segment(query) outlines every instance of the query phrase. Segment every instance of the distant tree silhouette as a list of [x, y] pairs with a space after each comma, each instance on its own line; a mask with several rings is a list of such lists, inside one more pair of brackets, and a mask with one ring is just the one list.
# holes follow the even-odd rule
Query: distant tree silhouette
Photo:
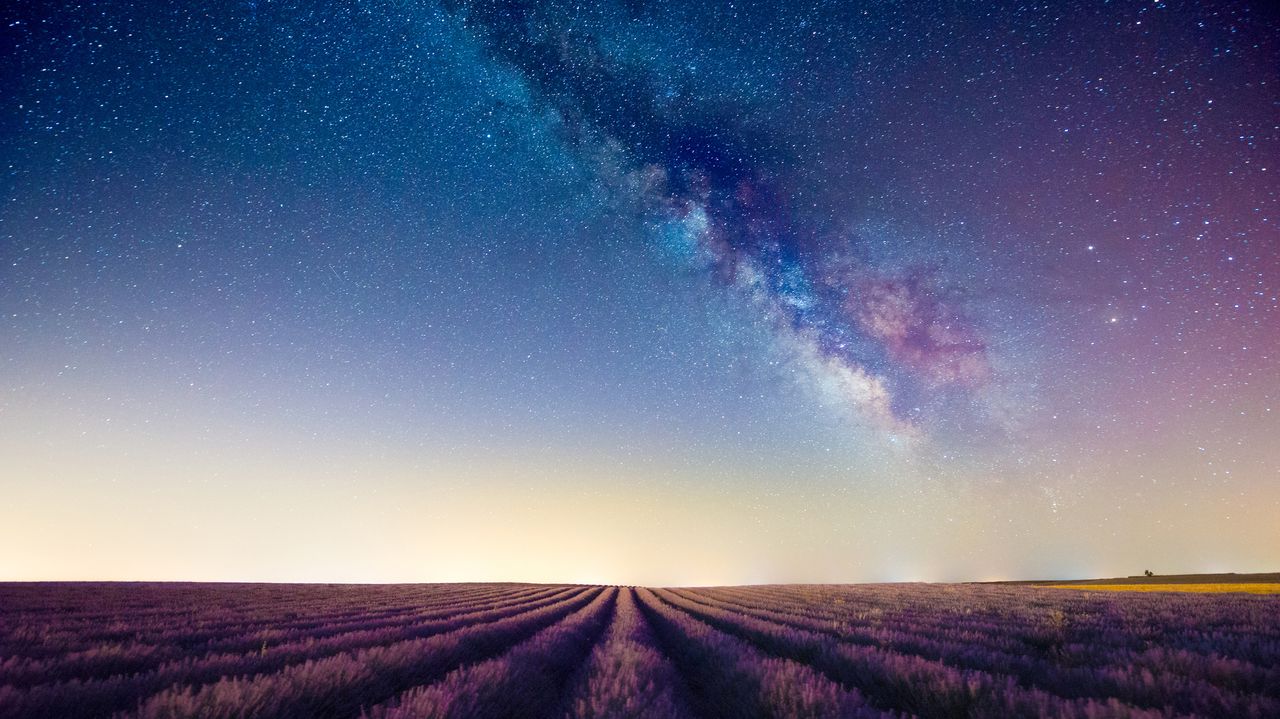
[[1151, 570], [1147, 569], [1148, 570], [1144, 570], [1144, 574], [1146, 577], [1150, 577], [1154, 576], [1154, 574]]

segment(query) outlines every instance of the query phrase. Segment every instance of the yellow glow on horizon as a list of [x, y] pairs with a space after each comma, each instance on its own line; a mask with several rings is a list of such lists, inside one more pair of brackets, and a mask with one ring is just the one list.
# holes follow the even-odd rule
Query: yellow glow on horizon
[[518, 449], [481, 458], [423, 451], [420, 456], [372, 456], [360, 446], [288, 444], [276, 438], [236, 441], [181, 434], [121, 435], [90, 443], [77, 435], [74, 423], [54, 416], [39, 433], [27, 427], [0, 426], [0, 512], [0, 580], [168, 580], [323, 582], [511, 581], [690, 586], [801, 582], [955, 581], [1125, 576], [1149, 567], [1163, 573], [1204, 571], [1227, 564], [1233, 572], [1271, 571], [1280, 536], [1273, 509], [1280, 504], [1280, 487], [1262, 488], [1247, 505], [1233, 506], [1231, 524], [1223, 525], [1201, 508], [1223, 501], [1211, 489], [1142, 499], [1142, 511], [1116, 516], [1113, 500], [1079, 501], [1066, 514], [1039, 506], [1036, 487], [938, 484], [897, 477], [894, 484], [851, 478], [844, 486], [823, 478], [803, 486], [778, 484], [779, 467], [743, 467], [726, 482], [724, 463], [658, 456], [641, 463], [623, 464], [601, 453], [523, 455]]

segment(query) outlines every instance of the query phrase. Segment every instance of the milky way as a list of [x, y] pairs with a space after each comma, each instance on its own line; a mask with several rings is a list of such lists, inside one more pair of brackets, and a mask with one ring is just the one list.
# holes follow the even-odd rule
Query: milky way
[[[813, 379], [883, 429], [899, 435], [912, 435], [916, 427], [902, 418], [896, 392], [884, 371], [897, 369], [898, 384], [912, 380], [922, 386], [901, 392], [907, 394], [950, 385], [976, 389], [991, 379], [982, 332], [953, 302], [944, 299], [928, 266], [912, 267], [899, 276], [855, 259], [858, 237], [825, 234], [788, 203], [791, 194], [774, 169], [783, 150], [771, 142], [767, 130], [752, 127], [741, 119], [750, 107], [704, 107], [698, 97], [664, 105], [649, 68], [615, 61], [596, 39], [592, 28], [601, 24], [599, 14], [584, 23], [570, 4], [464, 3], [451, 8], [483, 39], [491, 54], [517, 68], [555, 113], [572, 144], [607, 163], [602, 172], [661, 219], [677, 236], [687, 258], [745, 296], [773, 324], [778, 340]], [[604, 10], [606, 32], [620, 21]]]

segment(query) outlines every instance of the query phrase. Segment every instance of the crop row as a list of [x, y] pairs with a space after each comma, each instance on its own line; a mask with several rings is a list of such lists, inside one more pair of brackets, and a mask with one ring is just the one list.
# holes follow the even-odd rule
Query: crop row
[[581, 589], [558, 602], [487, 623], [471, 624], [453, 631], [387, 645], [371, 647], [289, 667], [275, 673], [228, 679], [197, 689], [170, 689], [148, 699], [133, 716], [139, 719], [163, 719], [173, 717], [203, 717], [213, 719], [236, 717], [348, 717], [422, 683], [426, 677], [441, 676], [460, 665], [481, 661], [555, 623], [585, 605], [603, 591], [598, 589]]
[[[296, 641], [246, 653], [216, 653], [183, 657], [144, 672], [119, 674], [104, 678], [81, 678], [45, 683], [23, 689], [11, 685], [0, 688], [0, 716], [105, 716], [137, 705], [140, 700], [158, 693], [199, 696], [204, 701], [216, 687], [219, 694], [230, 694], [224, 685], [264, 685], [264, 678], [285, 672], [306, 673], [324, 661], [335, 667], [363, 652], [380, 659], [400, 654], [430, 653], [430, 648], [455, 639], [466, 640], [469, 636], [458, 633], [480, 628], [521, 630], [522, 620], [531, 616], [540, 621], [580, 597], [584, 589], [567, 587], [541, 592], [518, 603], [458, 613], [371, 630], [353, 631], [321, 638], [303, 638]], [[476, 646], [474, 642], [462, 641], [464, 647]]]
[[[494, 598], [460, 602], [447, 608], [435, 606], [388, 615], [379, 613], [368, 617], [357, 616], [320, 624], [309, 621], [298, 626], [287, 623], [277, 627], [263, 627], [260, 622], [226, 623], [218, 631], [205, 625], [196, 630], [174, 628], [126, 643], [110, 642], [56, 656], [38, 659], [16, 656], [0, 662], [0, 683], [21, 687], [77, 679], [84, 681], [124, 674], [138, 674], [202, 660], [208, 665], [233, 663], [244, 653], [264, 663], [269, 652], [272, 661], [283, 661], [293, 652], [304, 651], [313, 657], [329, 648], [350, 648], [435, 631], [446, 622], [455, 623], [465, 616], [496, 612], [556, 595], [556, 589], [540, 588], [532, 592], [514, 592]], [[196, 667], [186, 670], [200, 673]]]
[[594, 648], [585, 664], [578, 672], [563, 713], [564, 719], [622, 719], [630, 717], [645, 717], [653, 719], [688, 719], [692, 714], [679, 672], [669, 659], [658, 649], [656, 637], [640, 611], [634, 589], [625, 589], [619, 593], [613, 621], [602, 641]]
[[554, 715], [563, 689], [573, 671], [583, 660], [610, 620], [617, 590], [610, 588], [601, 592], [586, 606], [558, 623], [544, 629], [500, 656], [456, 669], [438, 682], [408, 690], [392, 700], [372, 708], [366, 715], [370, 719], [463, 719], [482, 716], [492, 719], [519, 719]]
[[[345, 621], [365, 621], [433, 608], [445, 609], [483, 597], [497, 598], [538, 589], [467, 585], [451, 590], [447, 585], [434, 591], [413, 590], [402, 592], [394, 602], [386, 592], [373, 592], [369, 603], [361, 607], [357, 597], [365, 592], [340, 591], [264, 592], [263, 585], [231, 586], [220, 595], [189, 590], [181, 585], [173, 589], [175, 596], [155, 595], [151, 585], [141, 585], [143, 594], [160, 607], [143, 604], [137, 599], [127, 602], [119, 598], [120, 585], [86, 585], [77, 595], [66, 591], [48, 596], [43, 609], [22, 603], [5, 611], [5, 622], [0, 625], [0, 651], [6, 656], [59, 656], [111, 642], [180, 644], [187, 649], [198, 649], [201, 640], [225, 638], [228, 630], [249, 631], [257, 627], [265, 631], [324, 626]], [[85, 613], [72, 610], [87, 595], [105, 594], [104, 606]], [[0, 590], [0, 599], [8, 600], [4, 592]]]
[[957, 590], [950, 588], [921, 588], [905, 593], [899, 588], [886, 589], [875, 604], [849, 602], [836, 590], [826, 588], [822, 602], [805, 595], [787, 598], [788, 588], [761, 588], [763, 599], [746, 589], [698, 591], [700, 600], [800, 628], [831, 632], [845, 641], [889, 647], [951, 661], [1009, 662], [1007, 669], [1032, 682], [1056, 665], [1146, 669], [1210, 682], [1244, 692], [1280, 696], [1280, 636], [1275, 617], [1276, 597], [1168, 594], [1138, 597], [1023, 588], [965, 588], [962, 601], [955, 601]]

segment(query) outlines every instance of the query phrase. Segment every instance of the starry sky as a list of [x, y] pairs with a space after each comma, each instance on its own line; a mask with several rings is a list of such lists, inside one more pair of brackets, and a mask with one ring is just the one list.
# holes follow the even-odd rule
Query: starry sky
[[1280, 13], [1267, 3], [1081, 2], [1049, 3], [858, 3], [393, 1], [164, 3], [108, 0], [76, 4], [16, 3], [0, 8], [0, 187], [0, 579], [164, 579], [310, 581], [518, 580], [686, 584], [1072, 577], [1280, 569]]

